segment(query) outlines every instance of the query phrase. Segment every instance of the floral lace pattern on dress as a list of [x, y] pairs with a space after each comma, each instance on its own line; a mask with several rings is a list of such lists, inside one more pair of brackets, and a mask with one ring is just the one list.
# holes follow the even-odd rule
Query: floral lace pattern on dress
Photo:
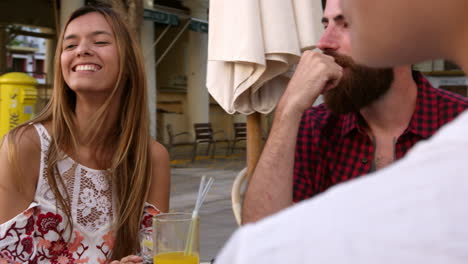
[[[112, 184], [109, 172], [105, 170], [96, 170], [84, 167], [65, 155], [65, 159], [59, 162], [58, 169], [61, 176], [64, 181], [67, 192], [70, 196], [72, 212], [72, 216], [79, 226], [89, 232], [95, 232], [109, 224], [113, 218], [112, 197]], [[41, 157], [43, 168], [42, 176], [39, 182], [39, 196], [49, 203], [55, 203], [56, 199], [47, 181], [46, 162], [47, 155], [43, 150], [47, 150], [50, 140], [46, 131], [41, 131], [42, 137], [43, 145]]]
[[[86, 243], [84, 234], [78, 230], [74, 230], [73, 234], [68, 242], [69, 234], [65, 228], [65, 219], [59, 214], [41, 211], [40, 206], [36, 203], [32, 203], [30, 207], [22, 213], [4, 224], [0, 225], [0, 264], [7, 263], [45, 263], [60, 264], [65, 263], [69, 264], [78, 263], [94, 263], [90, 258], [89, 253], [92, 252], [101, 256], [96, 259], [99, 263], [108, 263], [114, 243], [113, 232], [109, 231], [101, 236], [96, 238], [95, 248], [90, 248], [90, 245]], [[152, 226], [152, 217], [161, 212], [152, 205], [146, 204], [141, 224], [141, 229]]]

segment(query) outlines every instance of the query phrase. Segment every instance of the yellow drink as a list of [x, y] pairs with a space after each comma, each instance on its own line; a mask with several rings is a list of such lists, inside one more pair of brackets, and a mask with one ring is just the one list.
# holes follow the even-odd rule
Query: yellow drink
[[155, 264], [199, 264], [199, 256], [197, 255], [184, 255], [184, 252], [178, 251], [180, 252], [173, 252], [163, 253], [155, 255], [153, 260]]

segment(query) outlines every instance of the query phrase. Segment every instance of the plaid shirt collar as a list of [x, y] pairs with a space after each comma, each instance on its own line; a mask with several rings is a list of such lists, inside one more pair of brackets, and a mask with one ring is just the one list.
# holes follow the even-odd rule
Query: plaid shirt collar
[[[403, 134], [411, 132], [424, 138], [428, 138], [436, 132], [438, 128], [438, 117], [437, 96], [433, 91], [433, 87], [421, 73], [413, 71], [413, 78], [416, 82], [418, 91], [415, 111], [407, 128]], [[365, 133], [365, 129], [360, 121], [361, 117], [359, 113], [349, 113], [342, 116], [343, 124], [342, 122], [341, 136], [343, 137], [355, 129], [356, 129], [361, 133]], [[424, 127], [417, 125], [417, 120], [425, 120], [426, 126]]]
[[346, 136], [349, 133], [356, 128], [357, 128], [361, 133], [362, 129], [359, 123], [358, 125], [357, 118], [358, 120], [357, 115], [360, 113], [350, 113], [343, 115], [343, 120], [341, 134], [342, 137]]

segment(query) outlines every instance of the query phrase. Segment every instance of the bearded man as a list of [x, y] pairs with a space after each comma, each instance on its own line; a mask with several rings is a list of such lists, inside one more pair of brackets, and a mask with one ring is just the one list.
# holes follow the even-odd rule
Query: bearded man
[[[243, 223], [256, 221], [290, 206], [294, 203], [311, 197], [338, 183], [355, 178], [385, 167], [406, 154], [417, 142], [428, 138], [436, 132], [438, 128], [451, 121], [468, 106], [468, 99], [433, 87], [420, 73], [412, 72], [410, 66], [382, 69], [374, 69], [355, 64], [351, 56], [350, 35], [346, 19], [343, 15], [338, 0], [328, 0], [322, 20], [325, 31], [317, 45], [324, 53], [309, 51], [304, 53], [294, 75], [289, 84], [277, 107], [271, 132], [257, 166], [247, 188], [242, 213]], [[325, 104], [315, 107], [311, 107], [320, 94], [324, 94]]]

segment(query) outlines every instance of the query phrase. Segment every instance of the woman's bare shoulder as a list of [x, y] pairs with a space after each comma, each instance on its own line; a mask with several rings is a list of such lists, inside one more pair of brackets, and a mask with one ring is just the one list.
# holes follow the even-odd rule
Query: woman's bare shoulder
[[[17, 154], [19, 159], [21, 160], [23, 159], [28, 160], [32, 158], [40, 158], [41, 144], [39, 136], [34, 126], [30, 124], [17, 129], [13, 132], [9, 132], [4, 138], [2, 144], [2, 153], [6, 152], [13, 153]], [[10, 149], [14, 147], [16, 149]]]
[[168, 163], [169, 161], [169, 155], [167, 149], [160, 143], [154, 140], [151, 140], [150, 146], [151, 158], [152, 162], [156, 162], [158, 163], [167, 161]]
[[152, 169], [152, 175], [151, 180], [150, 193], [148, 198], [148, 202], [154, 205], [163, 212], [167, 212], [169, 209], [170, 185], [170, 164], [169, 155], [165, 147], [161, 144], [153, 140], [152, 140], [150, 144]]
[[8, 210], [4, 210], [0, 216], [1, 222], [15, 215], [23, 210], [33, 201], [40, 169], [40, 164], [41, 146], [39, 137], [33, 125], [27, 125], [7, 134], [4, 138], [0, 150], [0, 186], [5, 187], [0, 189], [0, 207], [5, 208], [4, 206], [9, 205]]

